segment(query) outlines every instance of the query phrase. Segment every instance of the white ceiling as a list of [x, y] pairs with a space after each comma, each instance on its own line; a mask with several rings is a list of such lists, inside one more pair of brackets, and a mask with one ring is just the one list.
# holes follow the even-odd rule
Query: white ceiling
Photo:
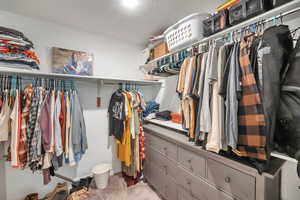
[[149, 37], [162, 32], [165, 28], [174, 23], [178, 20], [190, 14], [197, 12], [213, 12], [216, 7], [221, 4], [225, 0], [140, 0], [139, 6], [135, 10], [130, 10], [123, 7], [120, 0], [6, 0], [1, 2], [1, 7], [0, 9], [23, 15], [37, 18], [80, 29], [88, 32], [105, 34], [131, 43], [137, 45], [145, 45]]

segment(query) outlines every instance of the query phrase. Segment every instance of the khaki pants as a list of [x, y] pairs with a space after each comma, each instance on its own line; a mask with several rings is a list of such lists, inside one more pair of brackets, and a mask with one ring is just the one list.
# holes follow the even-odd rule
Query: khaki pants
[[181, 101], [181, 106], [184, 119], [184, 126], [189, 129], [189, 130], [188, 134], [191, 139], [195, 139], [195, 132], [196, 110], [196, 102], [193, 98], [186, 96], [188, 97], [183, 97]]

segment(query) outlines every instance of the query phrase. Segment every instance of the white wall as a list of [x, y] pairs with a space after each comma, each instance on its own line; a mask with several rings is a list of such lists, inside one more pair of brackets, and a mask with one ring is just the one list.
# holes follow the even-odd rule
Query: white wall
[[[115, 39], [91, 34], [48, 22], [0, 11], [0, 22], [1, 26], [14, 28], [23, 32], [35, 45], [37, 53], [41, 60], [41, 71], [51, 71], [51, 47], [60, 47], [69, 49], [87, 51], [93, 53], [95, 58], [94, 67], [94, 74], [104, 76], [126, 78], [133, 78], [135, 79], [142, 78], [137, 66], [137, 57], [139, 53], [139, 48]], [[62, 174], [74, 178], [83, 176], [90, 173], [91, 168], [95, 165], [102, 162], [113, 163], [114, 172], [120, 171], [120, 163], [115, 159], [113, 147], [108, 148], [109, 144], [107, 121], [107, 109], [109, 100], [112, 93], [116, 88], [110, 86], [102, 88], [101, 92], [102, 104], [101, 108], [96, 107], [97, 88], [95, 83], [89, 83], [85, 82], [79, 84], [80, 98], [83, 105], [86, 123], [89, 149], [78, 166], [72, 168], [66, 167], [59, 171]], [[9, 162], [4, 165], [0, 159], [0, 200], [19, 200], [23, 199], [25, 195], [32, 192], [39, 192], [42, 198], [46, 193], [51, 191], [59, 180], [55, 179], [49, 186], [43, 186], [41, 174], [33, 174], [28, 170], [13, 169], [9, 167]], [[155, 96], [147, 94], [151, 99]], [[147, 88], [148, 92], [153, 89]]]

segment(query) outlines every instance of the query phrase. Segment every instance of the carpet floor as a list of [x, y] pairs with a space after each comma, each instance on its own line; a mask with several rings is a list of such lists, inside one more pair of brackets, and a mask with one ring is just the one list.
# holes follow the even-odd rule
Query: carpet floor
[[127, 187], [126, 183], [125, 182], [121, 176], [116, 175], [111, 177], [110, 177], [108, 186], [104, 189], [90, 189], [89, 191], [91, 195], [87, 200], [161, 200], [161, 198], [150, 188], [148, 184], [144, 183], [139, 183], [133, 186]]

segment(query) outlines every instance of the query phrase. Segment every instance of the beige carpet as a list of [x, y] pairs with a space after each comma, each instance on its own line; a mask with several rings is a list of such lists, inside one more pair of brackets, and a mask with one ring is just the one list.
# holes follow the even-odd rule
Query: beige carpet
[[91, 197], [86, 200], [161, 200], [161, 199], [147, 184], [143, 183], [139, 183], [133, 186], [127, 187], [125, 182], [122, 177], [115, 175], [117, 176], [114, 176], [110, 177], [109, 184], [106, 188], [102, 190], [90, 189], [90, 191]]

